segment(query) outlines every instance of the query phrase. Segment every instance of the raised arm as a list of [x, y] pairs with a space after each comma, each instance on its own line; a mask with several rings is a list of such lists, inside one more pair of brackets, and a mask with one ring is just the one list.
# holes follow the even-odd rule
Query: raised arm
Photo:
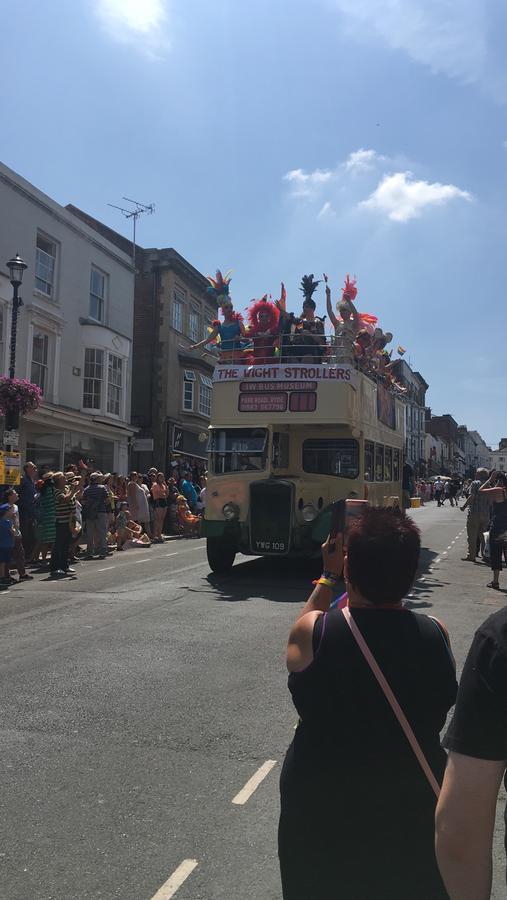
[[211, 342], [216, 338], [219, 333], [219, 326], [215, 326], [208, 336], [199, 342], [190, 346], [189, 349], [194, 350], [198, 349]]
[[324, 278], [326, 286], [325, 288], [326, 294], [326, 306], [328, 315], [333, 326], [335, 328], [339, 325], [338, 320], [333, 310], [332, 306], [331, 295], [331, 291], [328, 284], [328, 280], [327, 275], [324, 274]]

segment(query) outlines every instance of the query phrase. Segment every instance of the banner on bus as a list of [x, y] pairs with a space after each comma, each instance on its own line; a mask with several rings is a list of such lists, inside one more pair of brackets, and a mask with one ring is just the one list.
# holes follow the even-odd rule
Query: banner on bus
[[213, 383], [251, 380], [269, 382], [305, 382], [309, 381], [318, 382], [347, 383], [356, 386], [357, 371], [351, 366], [337, 365], [298, 364], [288, 365], [279, 364], [273, 365], [224, 365], [215, 366], [213, 377]]

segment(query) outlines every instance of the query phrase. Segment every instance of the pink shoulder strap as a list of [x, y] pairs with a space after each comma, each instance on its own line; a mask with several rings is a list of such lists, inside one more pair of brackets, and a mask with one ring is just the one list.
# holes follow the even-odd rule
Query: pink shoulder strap
[[409, 742], [416, 757], [432, 788], [438, 799], [440, 792], [440, 787], [409, 723], [390, 686], [378, 665], [348, 607], [344, 607], [342, 612], [349, 627], [358, 645], [380, 686]]

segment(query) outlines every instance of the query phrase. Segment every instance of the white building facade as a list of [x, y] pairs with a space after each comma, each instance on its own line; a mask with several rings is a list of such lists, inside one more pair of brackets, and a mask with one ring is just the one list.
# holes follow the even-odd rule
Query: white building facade
[[37, 465], [59, 470], [80, 460], [104, 471], [127, 473], [130, 441], [134, 433], [130, 423], [131, 371], [134, 290], [134, 272], [130, 257], [10, 169], [0, 163], [0, 374], [8, 372], [12, 293], [6, 261], [18, 252], [27, 265], [20, 291], [23, 301], [18, 320], [15, 375], [40, 385], [44, 400], [37, 411], [20, 419], [20, 448], [23, 460], [32, 459]]

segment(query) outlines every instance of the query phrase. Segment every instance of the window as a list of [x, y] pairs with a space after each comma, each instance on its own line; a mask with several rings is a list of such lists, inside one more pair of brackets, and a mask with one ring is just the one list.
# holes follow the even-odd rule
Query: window
[[289, 435], [282, 432], [275, 432], [273, 435], [272, 456], [273, 468], [288, 468], [289, 464]]
[[208, 338], [210, 333], [213, 329], [213, 319], [209, 315], [205, 314], [204, 318], [203, 337], [204, 339]]
[[384, 471], [384, 446], [376, 444], [375, 447], [375, 481], [379, 482], [383, 481]]
[[107, 412], [117, 416], [121, 416], [122, 404], [123, 372], [123, 362], [122, 358], [110, 353], [108, 357], [108, 372], [107, 395]]
[[172, 318], [172, 327], [179, 332], [183, 332], [184, 312], [184, 308], [185, 298], [183, 293], [179, 290], [175, 290], [173, 295]]
[[364, 481], [374, 481], [374, 444], [365, 440], [364, 449]]
[[393, 456], [393, 452], [391, 448], [387, 447], [385, 448], [384, 471], [384, 479], [387, 483], [392, 481]]
[[356, 440], [344, 439], [324, 438], [326, 439], [310, 439], [303, 442], [303, 471], [310, 473], [321, 474], [353, 479], [359, 476], [359, 446]]
[[211, 468], [214, 474], [222, 474], [232, 472], [238, 472], [259, 471], [265, 469], [266, 463], [267, 429], [239, 429], [214, 429], [211, 434], [210, 447]]
[[104, 309], [106, 285], [106, 276], [96, 269], [92, 268], [90, 280], [90, 295], [89, 314], [90, 318], [102, 323], [104, 320]]
[[38, 385], [44, 395], [48, 386], [48, 346], [49, 340], [48, 335], [38, 331], [33, 333], [32, 350], [31, 379], [32, 383]]
[[400, 451], [396, 449], [393, 452], [393, 482], [400, 482]]
[[200, 374], [200, 382], [201, 380], [199, 396], [199, 412], [203, 415], [210, 417], [211, 413], [212, 382], [208, 376]]
[[183, 410], [185, 411], [192, 412], [194, 407], [194, 387], [196, 379], [194, 371], [189, 370], [184, 370], [183, 395]]
[[200, 322], [200, 316], [199, 309], [195, 304], [191, 304], [189, 316], [189, 326], [188, 335], [191, 340], [195, 343], [199, 342], [200, 328], [199, 326]]
[[56, 244], [38, 233], [36, 243], [35, 283], [37, 291], [38, 290], [50, 297], [54, 296], [55, 267], [56, 255]]
[[96, 349], [86, 348], [85, 353], [84, 378], [83, 399], [83, 408], [101, 410], [102, 387], [104, 364], [104, 351], [100, 349]]

